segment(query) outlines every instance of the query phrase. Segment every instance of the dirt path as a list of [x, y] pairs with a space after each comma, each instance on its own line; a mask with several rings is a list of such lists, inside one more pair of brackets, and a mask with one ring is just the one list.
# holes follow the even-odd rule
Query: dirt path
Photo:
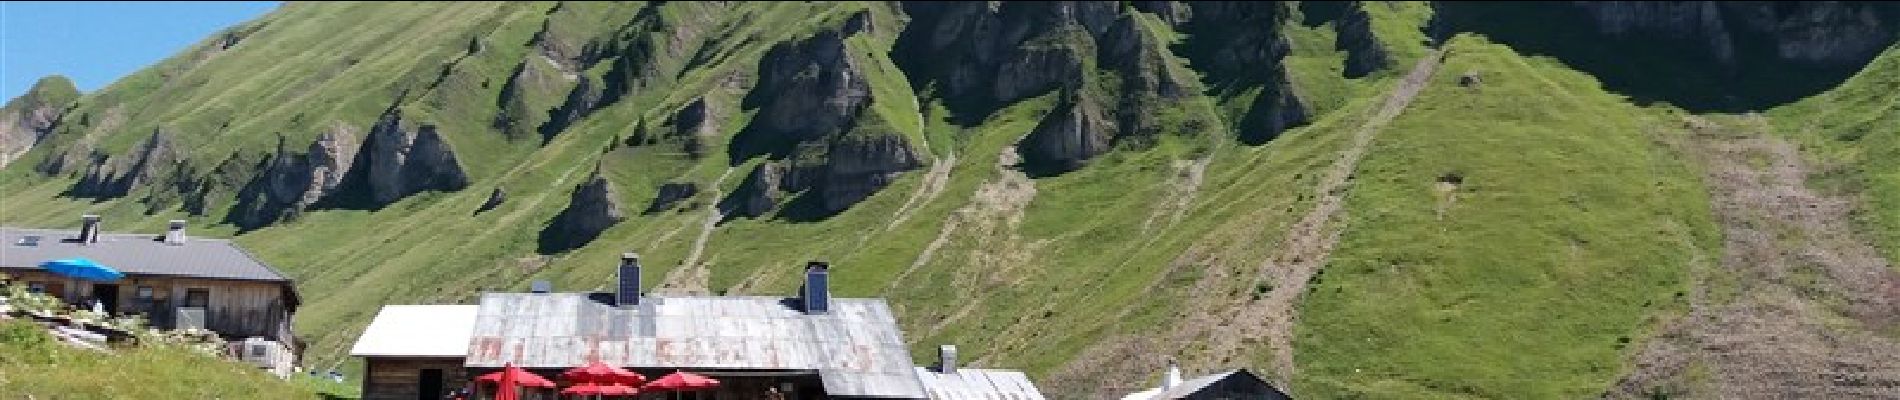
[[1293, 328], [1297, 318], [1297, 305], [1310, 279], [1326, 262], [1343, 229], [1335, 221], [1340, 214], [1352, 174], [1377, 133], [1401, 112], [1424, 88], [1442, 61], [1442, 52], [1434, 50], [1418, 61], [1381, 105], [1379, 109], [1354, 132], [1350, 143], [1317, 184], [1317, 199], [1314, 207], [1291, 227], [1277, 247], [1280, 252], [1261, 267], [1256, 283], [1271, 288], [1264, 296], [1246, 299], [1226, 309], [1233, 310], [1225, 324], [1231, 334], [1215, 336], [1209, 352], [1217, 360], [1238, 360], [1246, 344], [1264, 339], [1272, 352], [1274, 375], [1283, 383], [1295, 373], [1292, 344]]
[[887, 226], [886, 230], [893, 229], [907, 220], [919, 209], [933, 201], [945, 190], [949, 175], [957, 160], [956, 154], [952, 153], [944, 157], [933, 161], [922, 182], [895, 214], [896, 215]]
[[720, 199], [722, 195], [720, 188], [723, 183], [737, 168], [729, 167], [710, 185], [707, 198], [715, 200], [706, 203], [706, 216], [701, 225], [700, 230], [687, 256], [680, 265], [665, 276], [655, 291], [664, 291], [671, 294], [709, 294], [708, 282], [710, 273], [701, 262], [701, 257], [713, 231], [724, 216], [717, 204], [716, 199]]
[[1629, 398], [1656, 396], [1722, 398], [1900, 398], [1900, 277], [1872, 246], [1857, 236], [1851, 224], [1853, 202], [1812, 192], [1805, 180], [1813, 173], [1793, 144], [1764, 133], [1766, 124], [1758, 120], [1725, 126], [1692, 117], [1684, 125], [1693, 132], [1676, 147], [1704, 166], [1704, 175], [1724, 237], [1719, 266], [1697, 275], [1688, 315], [1672, 322], [1637, 355], [1633, 372], [1613, 387], [1606, 397]]

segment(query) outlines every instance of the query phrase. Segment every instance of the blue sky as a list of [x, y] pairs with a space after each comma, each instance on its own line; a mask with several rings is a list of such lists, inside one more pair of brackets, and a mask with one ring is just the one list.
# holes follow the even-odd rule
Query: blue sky
[[71, 77], [80, 90], [90, 92], [173, 54], [219, 30], [259, 16], [275, 8], [279, 2], [7, 2], [0, 2], [0, 102], [21, 95], [40, 77], [56, 74]]

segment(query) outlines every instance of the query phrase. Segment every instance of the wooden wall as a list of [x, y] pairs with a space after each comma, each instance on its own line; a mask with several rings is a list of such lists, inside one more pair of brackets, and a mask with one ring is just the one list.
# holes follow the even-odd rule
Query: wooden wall
[[[291, 312], [284, 297], [287, 282], [272, 282], [133, 275], [116, 282], [118, 305], [109, 311], [116, 314], [143, 313], [158, 326], [169, 327], [174, 308], [183, 306], [188, 290], [203, 289], [209, 293], [205, 328], [225, 335], [238, 337], [259, 336], [288, 344], [293, 343], [290, 328]], [[57, 283], [64, 292], [56, 294], [72, 303], [81, 303], [93, 297], [94, 283], [72, 279], [42, 271], [9, 269], [4, 272], [23, 282]], [[150, 304], [143, 304], [137, 297], [138, 287], [152, 287], [153, 298]]]
[[414, 400], [419, 398], [422, 369], [438, 369], [442, 370], [444, 392], [463, 388], [472, 378], [466, 374], [463, 368], [463, 358], [421, 358], [367, 357], [365, 365], [361, 400]]

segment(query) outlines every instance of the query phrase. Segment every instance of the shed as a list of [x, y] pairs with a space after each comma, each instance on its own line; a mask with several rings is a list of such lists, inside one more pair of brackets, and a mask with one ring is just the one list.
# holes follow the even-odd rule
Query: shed
[[365, 366], [362, 399], [397, 399], [440, 398], [449, 390], [459, 388], [470, 379], [463, 366], [464, 355], [474, 327], [478, 305], [387, 305], [382, 308], [353, 346], [350, 355], [365, 358]]

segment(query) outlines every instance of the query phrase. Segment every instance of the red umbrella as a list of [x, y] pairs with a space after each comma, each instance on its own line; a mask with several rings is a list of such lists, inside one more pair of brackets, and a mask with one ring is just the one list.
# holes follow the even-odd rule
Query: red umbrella
[[519, 386], [552, 388], [556, 386], [553, 382], [508, 363], [502, 371], [478, 376], [475, 381], [482, 382], [492, 381], [498, 383], [496, 400], [518, 400], [516, 389]]
[[648, 383], [639, 389], [643, 391], [688, 391], [705, 390], [717, 388], [721, 383], [717, 380], [696, 374], [681, 372], [675, 372]]
[[591, 383], [614, 383], [632, 386], [637, 386], [645, 382], [646, 378], [642, 375], [625, 369], [608, 365], [599, 361], [595, 361], [583, 366], [567, 370], [561, 374], [562, 378], [572, 382]]
[[566, 395], [589, 395], [612, 396], [626, 396], [638, 394], [638, 390], [628, 386], [616, 385], [598, 385], [591, 383], [586, 383], [562, 389], [561, 394]]

